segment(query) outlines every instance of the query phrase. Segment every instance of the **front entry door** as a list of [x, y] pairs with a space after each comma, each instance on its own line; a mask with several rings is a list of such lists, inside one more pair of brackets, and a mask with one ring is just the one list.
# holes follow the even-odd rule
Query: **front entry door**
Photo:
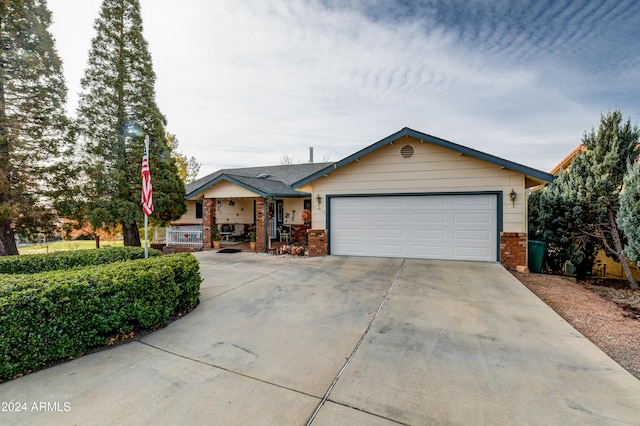
[[276, 200], [268, 202], [269, 210], [269, 235], [272, 240], [279, 238], [277, 229], [284, 224], [284, 204], [283, 200]]

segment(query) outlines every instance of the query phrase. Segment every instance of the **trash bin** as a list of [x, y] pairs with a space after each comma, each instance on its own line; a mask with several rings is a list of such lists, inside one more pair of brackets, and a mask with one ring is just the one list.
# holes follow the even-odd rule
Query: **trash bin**
[[528, 243], [528, 265], [530, 272], [536, 273], [540, 273], [542, 269], [545, 247], [545, 242], [530, 240]]

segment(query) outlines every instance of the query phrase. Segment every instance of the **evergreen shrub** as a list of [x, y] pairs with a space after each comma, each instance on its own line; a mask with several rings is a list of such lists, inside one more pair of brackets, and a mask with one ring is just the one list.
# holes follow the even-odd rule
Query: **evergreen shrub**
[[[0, 274], [30, 274], [58, 270], [64, 270], [77, 267], [94, 266], [129, 260], [140, 259], [144, 259], [144, 248], [140, 247], [104, 247], [106, 248], [96, 249], [65, 251], [54, 252], [46, 254], [36, 254], [0, 257]], [[162, 254], [159, 250], [149, 249], [149, 257], [158, 256]]]
[[170, 315], [192, 308], [197, 304], [201, 279], [197, 260], [190, 252], [146, 259], [119, 262], [93, 267], [29, 274], [0, 275], [0, 373], [0, 381], [10, 379], [19, 374], [45, 366], [53, 361], [79, 356], [92, 347], [106, 344], [110, 337], [121, 333], [126, 334], [138, 328], [147, 328], [164, 325]]

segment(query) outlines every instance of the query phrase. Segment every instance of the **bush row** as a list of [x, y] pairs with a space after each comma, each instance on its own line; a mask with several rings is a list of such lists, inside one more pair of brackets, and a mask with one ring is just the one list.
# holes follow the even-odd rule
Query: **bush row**
[[164, 324], [170, 315], [193, 307], [197, 304], [201, 280], [198, 261], [192, 254], [179, 254], [110, 264], [95, 267], [27, 275], [0, 275], [0, 374], [0, 381], [10, 379], [17, 375], [46, 365], [56, 360], [79, 356], [89, 348], [106, 344], [110, 336], [120, 333], [127, 333], [137, 328], [147, 328]]
[[[144, 248], [140, 247], [106, 247], [99, 249], [95, 249], [53, 252], [46, 254], [37, 254], [0, 257], [0, 274], [31, 274], [49, 271], [71, 269], [71, 268], [106, 264], [128, 260], [140, 259], [144, 258]], [[149, 256], [160, 256], [161, 252], [149, 248]]]

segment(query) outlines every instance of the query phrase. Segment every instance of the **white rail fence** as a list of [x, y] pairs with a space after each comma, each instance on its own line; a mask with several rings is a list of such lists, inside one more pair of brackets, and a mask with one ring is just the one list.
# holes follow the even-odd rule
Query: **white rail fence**
[[[203, 247], [203, 226], [177, 226], [177, 227], [164, 228], [166, 246], [180, 246], [199, 247]], [[156, 241], [161, 240], [161, 236], [157, 235]]]

